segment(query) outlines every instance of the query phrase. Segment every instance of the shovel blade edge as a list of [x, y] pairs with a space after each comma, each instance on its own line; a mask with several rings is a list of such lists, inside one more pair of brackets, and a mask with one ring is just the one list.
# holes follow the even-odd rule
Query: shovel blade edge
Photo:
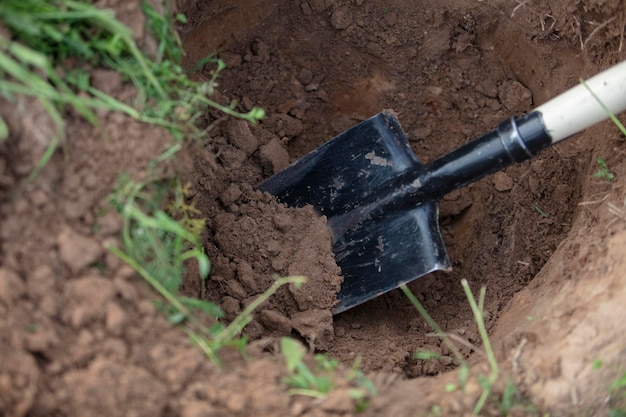
[[[338, 295], [339, 305], [334, 309], [334, 314], [340, 313], [437, 270], [451, 271], [451, 265], [438, 226], [438, 202], [425, 202], [415, 208], [386, 214], [379, 218], [369, 219], [335, 237], [333, 248], [337, 263], [341, 268], [344, 281]], [[333, 229], [332, 218], [328, 225]]]

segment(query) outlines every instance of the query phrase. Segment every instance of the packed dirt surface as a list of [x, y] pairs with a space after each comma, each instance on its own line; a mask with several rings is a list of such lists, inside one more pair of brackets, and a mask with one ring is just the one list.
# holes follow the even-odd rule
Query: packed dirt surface
[[[107, 201], [121, 171], [140, 181], [145, 167], [171, 140], [166, 132], [113, 113], [102, 113], [99, 127], [72, 117], [63, 146], [32, 184], [24, 181], [48, 146], [53, 128], [42, 108], [32, 101], [2, 102], [0, 113], [10, 123], [12, 135], [0, 148], [0, 416], [100, 415], [119, 416], [313, 416], [357, 414], [348, 389], [341, 385], [321, 400], [289, 395], [281, 379], [287, 374], [277, 345], [281, 336], [295, 336], [313, 353], [322, 351], [348, 369], [357, 361], [379, 391], [361, 416], [470, 415], [480, 393], [480, 376], [489, 374], [475, 320], [460, 282], [466, 278], [475, 294], [485, 285], [486, 324], [501, 372], [493, 397], [501, 395], [508, 379], [516, 385], [513, 415], [606, 415], [623, 400], [608, 388], [626, 369], [626, 282], [626, 190], [625, 139], [611, 122], [604, 122], [528, 161], [447, 195], [440, 205], [440, 226], [453, 267], [451, 273], [435, 272], [408, 285], [442, 329], [452, 336], [471, 368], [467, 388], [447, 392], [446, 384], [459, 381], [458, 360], [398, 289], [336, 316], [331, 315], [343, 279], [333, 257], [326, 221], [310, 208], [288, 208], [253, 187], [349, 127], [387, 108], [396, 112], [415, 153], [425, 163], [485, 133], [510, 116], [521, 114], [625, 57], [626, 4], [621, 1], [487, 1], [325, 0], [186, 0], [177, 5], [190, 21], [179, 28], [187, 54], [185, 66], [196, 79], [211, 79], [211, 64], [193, 72], [194, 62], [215, 50], [226, 64], [214, 99], [225, 104], [235, 100], [241, 112], [261, 105], [268, 115], [258, 126], [214, 113], [205, 115], [209, 136], [202, 144], [190, 144], [162, 175], [178, 174], [192, 183], [192, 201], [208, 221], [203, 240], [213, 266], [205, 288], [191, 266], [184, 287], [185, 294], [219, 303], [229, 322], [269, 287], [277, 276], [302, 275], [309, 277], [303, 288], [284, 287], [258, 309], [243, 333], [251, 340], [245, 357], [227, 350], [222, 353], [222, 368], [212, 363], [153, 306], [157, 294], [130, 268], [104, 248], [120, 244], [121, 221]], [[139, 2], [105, 1], [143, 42], [145, 36]], [[114, 74], [94, 69], [92, 77], [116, 97], [129, 97], [133, 92]], [[598, 178], [597, 157], [603, 159], [615, 178]], [[412, 354], [425, 350], [439, 354], [439, 359], [417, 360]], [[499, 402], [489, 399], [484, 415], [499, 415]]]

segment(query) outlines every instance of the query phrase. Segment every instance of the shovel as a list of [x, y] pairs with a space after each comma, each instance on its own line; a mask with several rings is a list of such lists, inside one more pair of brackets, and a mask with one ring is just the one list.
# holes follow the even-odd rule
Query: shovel
[[544, 149], [626, 109], [626, 60], [567, 91], [525, 115], [504, 121], [494, 130], [425, 165], [414, 155], [395, 115], [390, 111], [384, 111], [342, 133], [260, 184], [257, 188], [275, 196], [277, 200], [290, 206], [312, 205], [319, 213], [326, 216], [331, 233], [333, 251], [344, 278], [334, 314], [342, 312], [434, 271], [440, 270], [451, 271], [451, 266], [438, 225], [438, 203], [444, 195], [515, 163], [526, 161]]

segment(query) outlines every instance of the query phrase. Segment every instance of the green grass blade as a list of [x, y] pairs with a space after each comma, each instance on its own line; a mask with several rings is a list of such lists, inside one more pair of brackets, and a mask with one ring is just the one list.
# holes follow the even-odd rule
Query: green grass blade
[[613, 122], [620, 130], [622, 134], [626, 136], [626, 128], [621, 122], [611, 111], [601, 100], [590, 88], [584, 80], [580, 78], [580, 81], [590, 93], [594, 98], [602, 107], [609, 117]]
[[8, 139], [9, 134], [9, 130], [8, 126], [5, 121], [1, 116], [0, 119], [0, 142], [5, 140]]

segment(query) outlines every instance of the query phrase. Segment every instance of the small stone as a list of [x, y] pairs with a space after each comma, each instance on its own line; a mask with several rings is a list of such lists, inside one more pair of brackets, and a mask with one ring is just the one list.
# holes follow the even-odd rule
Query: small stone
[[120, 336], [123, 332], [126, 324], [128, 320], [128, 316], [124, 310], [115, 302], [112, 302], [107, 305], [105, 317], [105, 322], [107, 330], [114, 336]]
[[494, 186], [497, 191], [502, 192], [508, 191], [512, 189], [514, 184], [512, 178], [503, 172], [499, 172], [494, 175], [493, 179], [494, 183]]
[[251, 132], [247, 122], [243, 120], [237, 120], [233, 119], [226, 122], [223, 128], [223, 132], [227, 140], [238, 148], [246, 152], [248, 156], [255, 152], [258, 148], [259, 144], [257, 139]]
[[220, 198], [221, 202], [227, 207], [236, 202], [242, 194], [240, 187], [236, 184], [232, 184], [221, 194]]
[[274, 259], [273, 259], [271, 263], [271, 268], [272, 266], [273, 271], [279, 274], [283, 274], [283, 271], [287, 268], [289, 261], [289, 260], [284, 257], [278, 257]]
[[289, 165], [289, 154], [283, 147], [278, 139], [279, 138], [274, 138], [268, 143], [260, 148], [260, 157], [262, 166], [270, 172], [274, 174], [278, 172]]
[[25, 340], [28, 351], [33, 352], [47, 352], [59, 343], [59, 338], [54, 327], [55, 326], [39, 326], [35, 325], [34, 330], [26, 335]]
[[289, 230], [293, 227], [294, 223], [294, 221], [292, 217], [287, 214], [283, 213], [279, 213], [274, 216], [274, 224], [279, 230], [284, 232]]
[[255, 61], [263, 63], [269, 61], [270, 56], [270, 52], [269, 47], [266, 43], [259, 39], [255, 39], [252, 45], [252, 51], [255, 56]]
[[226, 320], [232, 320], [240, 314], [241, 310], [240, 304], [239, 300], [229, 296], [226, 296], [222, 298], [220, 305], [225, 316]]
[[532, 94], [530, 90], [517, 81], [509, 81], [502, 84], [498, 87], [498, 96], [501, 102], [510, 112], [517, 113], [521, 113], [526, 111], [532, 107]]
[[384, 22], [386, 26], [392, 27], [392, 26], [396, 25], [396, 24], [398, 20], [398, 16], [395, 12], [391, 11], [384, 15], [383, 22]]
[[231, 391], [226, 400], [225, 403], [226, 408], [231, 412], [237, 414], [242, 412], [246, 408], [247, 404], [247, 398], [243, 393], [239, 392], [235, 392]]
[[66, 286], [66, 290], [63, 298], [66, 307], [63, 311], [62, 316], [63, 321], [75, 328], [79, 328], [92, 320], [103, 318], [105, 315], [105, 306], [115, 295], [115, 289], [113, 283], [107, 279], [95, 276], [91, 276], [72, 281]]
[[316, 348], [320, 350], [324, 350], [329, 348], [334, 339], [334, 334], [332, 314], [330, 310], [324, 310], [313, 309], [299, 313], [293, 314], [291, 323], [293, 328], [303, 337], [307, 340], [312, 351]]
[[227, 294], [234, 298], [239, 300], [243, 299], [247, 296], [247, 292], [244, 288], [238, 281], [234, 280], [230, 280], [227, 284], [225, 290]]
[[370, 42], [366, 45], [366, 50], [367, 48], [368, 52], [375, 56], [379, 57], [383, 55], [384, 51], [382, 47], [378, 43], [374, 42]]
[[310, 6], [316, 13], [323, 12], [328, 7], [327, 4], [326, 0], [310, 0]]
[[301, 4], [301, 8], [303, 15], [308, 16], [312, 14], [312, 10], [310, 6], [307, 2], [302, 2]]
[[298, 81], [303, 85], [307, 85], [311, 83], [313, 80], [313, 73], [309, 70], [305, 68], [303, 68], [299, 73], [297, 77]]
[[26, 288], [24, 283], [16, 273], [6, 268], [2, 268], [0, 271], [0, 302], [1, 302], [8, 306], [12, 305], [20, 298], [26, 294]]
[[283, 245], [280, 241], [276, 239], [270, 238], [266, 244], [266, 249], [268, 253], [271, 257], [275, 257], [276, 256], [282, 251]]
[[46, 193], [42, 190], [35, 190], [30, 196], [30, 200], [32, 204], [36, 207], [40, 208], [43, 207], [48, 204], [49, 200], [49, 199]]
[[97, 261], [103, 255], [103, 249], [99, 243], [95, 240], [77, 233], [68, 227], [65, 227], [56, 239], [59, 247], [59, 253], [60, 257], [73, 273], [77, 273], [89, 265]]
[[254, 320], [253, 320], [244, 328], [243, 333], [251, 339], [257, 339], [261, 337], [265, 334], [266, 330], [263, 327], [258, 321]]
[[135, 302], [139, 298], [137, 288], [134, 284], [122, 279], [118, 277], [113, 279], [113, 283], [115, 287], [116, 293], [118, 295], [123, 299], [130, 302]]
[[278, 130], [278, 136], [292, 138], [298, 136], [302, 133], [304, 127], [302, 121], [294, 117], [284, 114], [278, 116], [276, 122], [276, 127]]
[[157, 311], [155, 305], [154, 307], [154, 303], [148, 300], [142, 300], [137, 303], [137, 311], [143, 316], [151, 316], [155, 315], [156, 311]]
[[257, 284], [254, 275], [252, 266], [248, 263], [244, 261], [240, 261], [237, 266], [237, 278], [242, 285], [249, 291], [247, 292], [253, 293], [257, 291]]
[[241, 105], [245, 111], [251, 111], [254, 106], [254, 102], [248, 96], [244, 96], [241, 100]]
[[290, 321], [287, 317], [275, 310], [266, 309], [266, 310], [261, 311], [260, 320], [263, 325], [270, 330], [274, 330], [282, 334], [287, 335], [291, 333], [292, 326]]

